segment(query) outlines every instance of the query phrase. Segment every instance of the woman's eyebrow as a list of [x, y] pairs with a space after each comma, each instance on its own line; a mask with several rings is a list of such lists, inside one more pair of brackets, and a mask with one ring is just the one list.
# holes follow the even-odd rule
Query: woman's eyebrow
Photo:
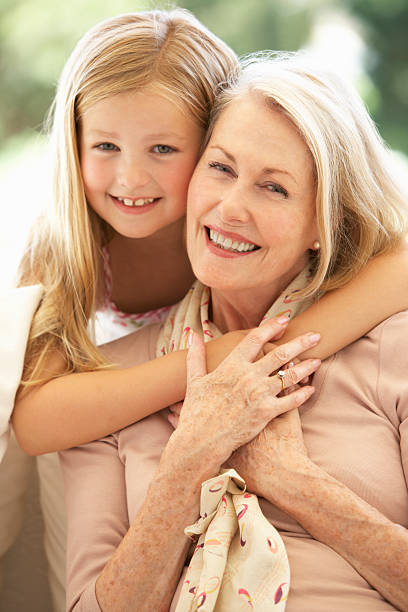
[[208, 146], [208, 149], [216, 149], [222, 152], [230, 161], [235, 162], [235, 159], [233, 155], [228, 152], [222, 147], [218, 145], [215, 144], [213, 145]]
[[297, 185], [297, 181], [295, 177], [288, 171], [282, 169], [265, 167], [262, 171], [262, 174], [284, 174], [294, 181]]
[[[264, 167], [261, 172], [262, 175], [274, 174], [278, 174], [278, 173], [287, 175], [290, 178], [297, 184], [296, 178], [289, 172], [285, 170], [277, 168]], [[209, 146], [208, 149], [216, 149], [222, 152], [230, 161], [234, 162], [236, 161], [234, 156], [219, 145], [215, 144]]]

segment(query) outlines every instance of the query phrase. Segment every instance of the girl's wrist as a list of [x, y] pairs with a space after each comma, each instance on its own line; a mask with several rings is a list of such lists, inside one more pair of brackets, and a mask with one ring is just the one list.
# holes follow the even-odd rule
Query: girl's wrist
[[235, 331], [229, 332], [220, 337], [213, 340], [205, 344], [206, 350], [206, 354], [207, 368], [208, 372], [212, 372], [231, 352], [242, 340], [247, 334], [249, 330], [239, 330]]

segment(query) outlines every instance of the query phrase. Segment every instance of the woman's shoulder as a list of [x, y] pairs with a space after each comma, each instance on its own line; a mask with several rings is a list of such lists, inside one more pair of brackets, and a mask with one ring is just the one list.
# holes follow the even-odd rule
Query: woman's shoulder
[[138, 330], [123, 337], [103, 345], [100, 347], [102, 351], [112, 362], [117, 363], [122, 367], [130, 367], [156, 358], [156, 346], [160, 328], [160, 324], [152, 324], [143, 327]]
[[338, 360], [356, 360], [362, 364], [366, 361], [371, 361], [376, 362], [378, 369], [387, 370], [391, 367], [408, 367], [408, 351], [406, 350], [408, 341], [408, 309], [392, 315], [380, 323], [359, 339], [338, 353]]
[[350, 350], [341, 351], [345, 366], [353, 368], [361, 380], [361, 384], [372, 388], [385, 412], [390, 415], [398, 413], [400, 421], [408, 417], [408, 386], [406, 382], [408, 371], [408, 310], [393, 315], [383, 321], [350, 347]]
[[382, 345], [386, 345], [391, 344], [395, 346], [399, 345], [404, 346], [406, 345], [408, 338], [408, 309], [394, 314], [383, 321], [367, 333], [367, 337]]

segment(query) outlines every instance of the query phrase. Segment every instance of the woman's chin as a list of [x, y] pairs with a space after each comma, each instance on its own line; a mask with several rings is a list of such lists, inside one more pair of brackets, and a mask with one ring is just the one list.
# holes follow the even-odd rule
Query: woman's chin
[[214, 290], [221, 292], [244, 291], [248, 290], [248, 280], [238, 279], [233, 278], [224, 274], [218, 274], [214, 271], [193, 270], [196, 277], [202, 284]]

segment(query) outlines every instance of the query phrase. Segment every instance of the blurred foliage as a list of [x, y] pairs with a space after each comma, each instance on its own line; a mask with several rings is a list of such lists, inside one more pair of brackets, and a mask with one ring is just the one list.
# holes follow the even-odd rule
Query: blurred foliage
[[407, 40], [408, 30], [408, 0], [345, 0], [343, 6], [347, 6], [351, 13], [360, 19], [364, 31], [366, 43], [371, 52], [366, 65], [367, 71], [379, 93], [375, 107], [370, 109], [384, 139], [394, 148], [408, 154], [408, 44]]
[[[189, 9], [204, 23], [226, 41], [240, 54], [267, 48], [292, 50], [303, 46], [307, 41], [316, 16], [322, 8], [329, 6], [347, 9], [361, 20], [363, 32], [367, 43], [375, 52], [368, 57], [374, 58], [367, 67], [374, 88], [369, 97], [376, 102], [372, 111], [383, 135], [393, 147], [408, 152], [408, 138], [406, 132], [406, 101], [408, 94], [408, 46], [406, 42], [408, 27], [408, 0], [305, 0], [181, 0], [174, 3]], [[112, 15], [154, 7], [172, 6], [170, 2], [152, 2], [140, 0], [72, 0], [68, 3], [49, 0], [0, 0], [0, 80], [2, 93], [0, 99], [0, 142], [4, 144], [19, 132], [39, 130], [54, 93], [58, 76], [65, 61], [76, 42], [86, 30], [97, 22]]]

